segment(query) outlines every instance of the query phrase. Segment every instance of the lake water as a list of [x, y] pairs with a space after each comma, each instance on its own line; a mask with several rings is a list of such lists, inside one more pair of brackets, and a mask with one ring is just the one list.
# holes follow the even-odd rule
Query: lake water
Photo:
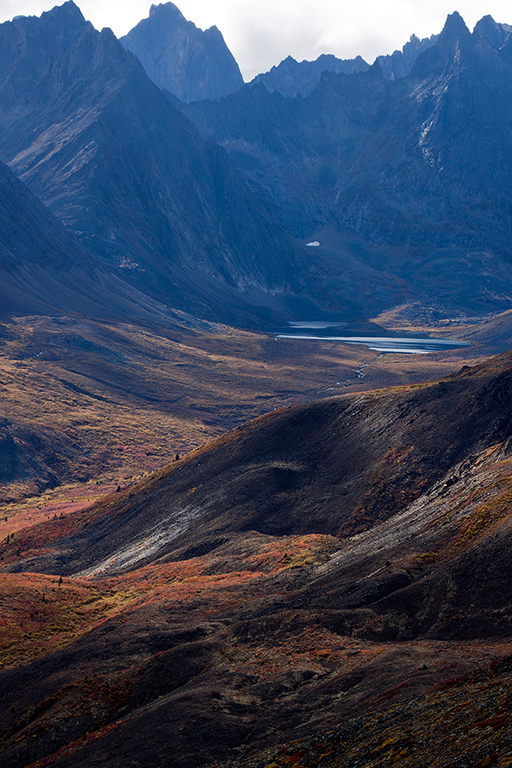
[[343, 335], [338, 335], [343, 324], [330, 324], [325, 322], [311, 321], [298, 321], [290, 323], [289, 332], [277, 334], [277, 338], [338, 341], [348, 344], [362, 344], [373, 350], [383, 353], [425, 354], [470, 346], [470, 344], [459, 340], [439, 338], [433, 338], [423, 334], [400, 333], [402, 334], [381, 336], [368, 334], [364, 335], [350, 332], [348, 328], [343, 328]]

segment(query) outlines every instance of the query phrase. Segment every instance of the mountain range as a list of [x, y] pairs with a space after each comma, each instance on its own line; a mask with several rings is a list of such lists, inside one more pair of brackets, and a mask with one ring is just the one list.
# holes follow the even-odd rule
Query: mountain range
[[[348, 60], [340, 59], [331, 54], [322, 54], [315, 60], [298, 62], [290, 55], [277, 66], [273, 66], [269, 71], [258, 75], [250, 82], [251, 86], [261, 81], [265, 86], [266, 90], [270, 92], [278, 92], [285, 96], [295, 96], [299, 93], [306, 96], [314, 90], [324, 72], [341, 73], [348, 75], [369, 70], [369, 65], [361, 56]], [[435, 35], [420, 40], [413, 34], [410, 40], [400, 51], [396, 50], [391, 54], [378, 56], [376, 60], [380, 67], [384, 76], [390, 80], [396, 80], [409, 74], [419, 54], [436, 43], [439, 35]], [[499, 26], [506, 29], [506, 25]]]
[[[368, 69], [350, 74], [325, 73], [310, 94], [291, 97], [267, 90], [262, 80], [220, 99], [185, 104], [151, 83], [137, 59], [122, 47], [109, 30], [97, 32], [71, 1], [39, 17], [19, 18], [1, 25], [0, 98], [0, 157], [94, 256], [130, 285], [156, 301], [211, 320], [267, 329], [295, 315], [329, 316], [353, 322], [401, 304], [422, 304], [436, 316], [479, 315], [507, 310], [510, 302], [509, 148], [510, 98], [509, 27], [484, 16], [471, 35], [458, 13], [449, 17], [442, 33], [428, 40], [411, 39], [392, 65], [380, 58]], [[174, 5], [154, 6], [144, 35], [166, 27], [154, 21], [161, 14], [181, 28], [188, 25]], [[362, 278], [367, 288], [363, 295], [354, 290]], [[311, 241], [320, 243], [316, 250], [303, 247]]]
[[156, 299], [203, 316], [224, 310], [224, 319], [250, 317], [249, 305], [273, 305], [272, 293], [291, 291], [300, 283], [296, 266], [297, 250], [251, 192], [222, 147], [202, 140], [192, 125], [148, 78], [135, 56], [125, 51], [108, 28], [98, 33], [71, 1], [39, 17], [19, 18], [1, 25], [0, 97], [3, 107], [0, 120], [0, 157], [96, 257], [115, 269], [124, 279]]
[[317, 87], [307, 97], [284, 98], [280, 93], [269, 93], [260, 82], [220, 101], [191, 104], [182, 107], [206, 137], [217, 141], [229, 151], [260, 198], [271, 201], [284, 227], [294, 236], [319, 242], [318, 256], [329, 254], [331, 259], [353, 257], [391, 279], [406, 281], [410, 294], [454, 313], [465, 307], [476, 313], [506, 309], [510, 301], [510, 234], [507, 211], [510, 205], [510, 109], [509, 29], [485, 16], [471, 34], [459, 14], [453, 13], [435, 43], [419, 54], [409, 75], [392, 81], [385, 78], [378, 60], [369, 70], [351, 75], [324, 73]]
[[268, 92], [278, 92], [285, 96], [295, 96], [299, 93], [304, 96], [308, 95], [316, 86], [322, 73], [326, 71], [338, 73], [351, 74], [367, 70], [370, 66], [359, 56], [351, 60], [342, 60], [332, 55], [322, 54], [314, 61], [307, 61], [297, 62], [293, 57], [289, 56], [278, 65], [273, 67], [268, 72], [257, 75], [251, 82], [251, 86], [261, 81]]

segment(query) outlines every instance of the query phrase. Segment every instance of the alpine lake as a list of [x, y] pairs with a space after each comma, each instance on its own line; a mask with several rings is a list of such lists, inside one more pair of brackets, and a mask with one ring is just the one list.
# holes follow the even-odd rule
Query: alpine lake
[[328, 340], [332, 342], [336, 341], [347, 344], [361, 344], [381, 353], [424, 354], [471, 346], [468, 342], [452, 339], [430, 337], [428, 334], [409, 332], [401, 332], [400, 334], [364, 333], [352, 331], [341, 323], [331, 323], [323, 321], [305, 321], [290, 321], [289, 328], [276, 332], [276, 338], [281, 339]]

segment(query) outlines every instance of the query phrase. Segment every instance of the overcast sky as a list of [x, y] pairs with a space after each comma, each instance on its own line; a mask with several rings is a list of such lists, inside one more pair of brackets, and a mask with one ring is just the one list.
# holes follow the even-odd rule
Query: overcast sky
[[[289, 54], [298, 59], [314, 59], [321, 53], [331, 53], [342, 58], [351, 58], [359, 54], [371, 64], [378, 54], [390, 53], [403, 45], [413, 32], [421, 38], [440, 31], [448, 13], [458, 10], [470, 28], [484, 15], [491, 14], [496, 21], [512, 24], [512, 7], [509, 0], [388, 0], [243, 0], [178, 0], [176, 4], [187, 18], [203, 29], [215, 25], [219, 28], [240, 66], [246, 80], [278, 63]], [[119, 38], [149, 14], [151, 0], [76, 0], [84, 15], [98, 30], [108, 25]], [[56, 5], [63, 4], [58, 0], [0, 0], [0, 21], [10, 20], [16, 15], [38, 15]]]

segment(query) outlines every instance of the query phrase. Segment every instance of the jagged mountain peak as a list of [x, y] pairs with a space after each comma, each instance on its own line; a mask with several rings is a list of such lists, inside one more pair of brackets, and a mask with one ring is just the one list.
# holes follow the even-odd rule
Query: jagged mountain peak
[[66, 17], [67, 19], [74, 18], [85, 20], [83, 15], [80, 9], [73, 0], [67, 0], [61, 5], [56, 5], [50, 10], [42, 14], [43, 16], [52, 17], [50, 16], [59, 17]]
[[491, 15], [486, 15], [476, 23], [473, 33], [473, 37], [478, 40], [481, 37], [486, 37], [494, 48], [500, 48], [506, 42], [510, 35], [510, 30], [507, 26], [496, 22]]
[[[142, 69], [135, 59], [130, 61], [121, 45], [110, 29], [106, 28], [99, 32], [85, 19], [77, 6], [70, 1], [36, 17], [18, 17], [13, 23], [9, 22], [0, 25], [0, 96], [2, 104], [3, 117], [0, 133], [2, 144], [2, 157], [7, 158], [10, 154], [9, 140], [4, 131], [5, 125], [13, 119], [18, 120], [23, 112], [29, 122], [36, 103], [45, 111], [50, 110], [57, 93], [67, 90], [71, 80], [77, 85], [94, 71], [105, 81], [129, 69]], [[17, 135], [13, 136], [14, 146], [19, 146], [19, 130]], [[23, 97], [20, 103], [20, 93]]]
[[397, 50], [390, 54], [377, 57], [376, 61], [378, 61], [385, 78], [389, 80], [397, 80], [408, 75], [414, 68], [417, 58], [430, 48], [437, 42], [439, 35], [433, 35], [428, 38], [419, 39], [415, 34], [412, 34], [409, 40], [401, 50]]
[[448, 14], [444, 27], [441, 34], [451, 34], [456, 31], [463, 33], [469, 33], [469, 30], [463, 18], [458, 11], [454, 11], [452, 14]]
[[453, 13], [448, 15], [445, 24], [436, 44], [439, 49], [443, 59], [451, 58], [457, 49], [467, 47], [472, 41], [472, 36], [461, 15], [456, 10]]
[[73, 26], [77, 29], [82, 29], [86, 26], [93, 29], [92, 24], [86, 20], [78, 6], [72, 0], [68, 0], [61, 5], [54, 6], [51, 10], [43, 12], [39, 17], [34, 15], [16, 15], [11, 21], [7, 21], [0, 25], [0, 27], [13, 26], [18, 30], [48, 27], [55, 29], [65, 28], [68, 32]]
[[[0, 29], [7, 29], [13, 24], [20, 36], [29, 37], [41, 35], [40, 54], [45, 55], [45, 40], [44, 35], [53, 34], [53, 43], [65, 47], [66, 51], [73, 45], [72, 40], [84, 33], [105, 38], [114, 39], [119, 50], [123, 50], [111, 29], [105, 27], [100, 33], [96, 30], [90, 21], [86, 20], [79, 7], [71, 0], [42, 13], [40, 17], [20, 15], [14, 17], [12, 22], [7, 21], [0, 25]], [[9, 45], [12, 33], [6, 32], [3, 43]]]
[[216, 99], [237, 91], [243, 84], [243, 79], [237, 63], [228, 48], [220, 31], [214, 26], [204, 31], [186, 19], [175, 5], [171, 2], [151, 6], [150, 15], [133, 28], [121, 41], [124, 47], [137, 55], [151, 80], [184, 102], [206, 99]]
[[331, 72], [339, 74], [350, 74], [367, 70], [369, 65], [359, 56], [348, 60], [339, 59], [332, 54], [322, 54], [314, 61], [303, 60], [299, 62], [289, 55], [277, 66], [273, 66], [269, 71], [259, 74], [251, 81], [251, 85], [259, 82], [263, 83], [269, 92], [277, 92], [285, 96], [295, 96], [299, 94], [305, 96], [312, 92], [320, 80], [323, 72]]
[[[156, 4], [151, 5], [149, 14], [149, 18], [157, 17], [170, 19], [174, 17], [180, 20], [187, 21], [177, 6], [171, 2], [166, 3]], [[194, 22], [187, 22], [191, 24]]]
[[487, 14], [481, 18], [477, 23], [475, 26], [474, 32], [479, 26], [487, 25], [496, 26], [497, 24], [491, 14]]
[[204, 30], [203, 34], [205, 37], [209, 37], [214, 40], [221, 41], [222, 44], [225, 45], [224, 37], [223, 37], [222, 33], [216, 25], [212, 25], [212, 26], [205, 30]]
[[[72, 0], [67, 0], [63, 4], [54, 6], [51, 10], [42, 13], [39, 20], [46, 22], [64, 24], [75, 23], [81, 26], [85, 24], [92, 26], [89, 21], [87, 22], [80, 9]], [[27, 19], [37, 20], [36, 16], [29, 17], [22, 15], [14, 17], [13, 22], [17, 24], [22, 23]]]
[[[467, 53], [475, 50], [475, 44], [482, 45], [482, 39], [486, 40], [489, 48], [500, 49], [506, 44], [510, 37], [512, 29], [508, 25], [495, 22], [492, 16], [488, 14], [478, 21], [471, 34], [461, 15], [456, 11], [448, 16], [444, 28], [435, 43], [441, 61], [445, 63], [453, 59], [462, 51]], [[436, 55], [433, 50], [425, 59], [425, 54], [421, 54], [423, 61], [416, 73], [423, 70], [425, 62], [434, 61]]]
[[160, 23], [167, 24], [176, 24], [185, 25], [191, 30], [196, 30], [200, 33], [220, 36], [224, 42], [222, 34], [216, 25], [213, 25], [204, 31], [191, 20], [187, 20], [178, 7], [172, 2], [158, 4], [152, 4], [150, 8], [149, 19], [157, 19]]
[[[493, 48], [499, 49], [509, 39], [512, 28], [505, 24], [499, 24], [489, 15], [484, 16], [476, 25], [472, 35], [460, 14], [456, 11], [448, 16], [442, 32], [420, 40], [416, 35], [412, 34], [408, 43], [400, 50], [394, 51], [392, 55], [378, 56], [378, 60], [384, 75], [387, 79], [395, 80], [408, 75], [414, 69], [416, 74], [425, 73], [431, 64], [435, 64], [439, 57], [444, 61], [451, 59], [457, 49], [469, 47], [470, 42], [475, 42], [481, 37], [486, 37]], [[437, 45], [437, 49], [426, 52]]]

